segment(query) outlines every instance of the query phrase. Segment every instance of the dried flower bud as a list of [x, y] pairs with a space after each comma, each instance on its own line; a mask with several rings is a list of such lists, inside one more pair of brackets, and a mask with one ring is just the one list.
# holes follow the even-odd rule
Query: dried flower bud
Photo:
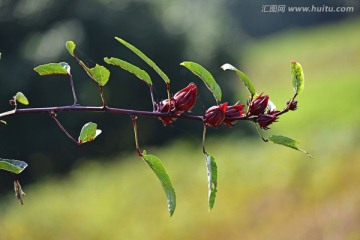
[[9, 102], [10, 105], [12, 106], [16, 106], [16, 100], [14, 99], [10, 99]]
[[[175, 102], [172, 98], [171, 101], [171, 110], [170, 108], [169, 99], [166, 99], [160, 102], [155, 105], [155, 111], [161, 113], [166, 113], [171, 112], [175, 110]], [[162, 121], [164, 125], [167, 125], [171, 123], [177, 119], [173, 117], [159, 117], [159, 121], [160, 119]]]
[[25, 193], [24, 193], [18, 180], [14, 180], [14, 186], [15, 196], [20, 202], [22, 206], [23, 204], [23, 198], [25, 195]]
[[293, 111], [297, 109], [297, 101], [293, 100], [294, 101], [288, 100], [290, 101], [287, 101], [286, 105], [288, 106], [289, 110], [292, 110]]
[[188, 86], [182, 89], [175, 94], [173, 98], [175, 102], [176, 112], [179, 115], [185, 112], [189, 111], [195, 106], [197, 98], [197, 91], [198, 93], [197, 87], [194, 83], [190, 83]]
[[226, 102], [217, 106], [213, 106], [208, 109], [205, 114], [204, 119], [204, 123], [208, 126], [216, 127], [220, 125], [225, 119], [227, 106], [229, 104]]
[[228, 106], [226, 110], [226, 114], [224, 122], [223, 122], [227, 127], [234, 126], [237, 121], [238, 120], [228, 120], [227, 118], [241, 117], [244, 113], [243, 109], [245, 105], [244, 104], [240, 105], [238, 104], [240, 103], [236, 103], [236, 104], [232, 106]]
[[264, 96], [263, 97], [261, 93], [257, 98], [252, 101], [249, 108], [249, 111], [251, 115], [259, 115], [264, 113], [265, 109], [266, 109], [268, 104], [269, 98], [267, 95]]
[[266, 114], [260, 114], [257, 120], [255, 121], [259, 124], [260, 128], [265, 129], [269, 129], [268, 126], [277, 120], [277, 116], [276, 115]]

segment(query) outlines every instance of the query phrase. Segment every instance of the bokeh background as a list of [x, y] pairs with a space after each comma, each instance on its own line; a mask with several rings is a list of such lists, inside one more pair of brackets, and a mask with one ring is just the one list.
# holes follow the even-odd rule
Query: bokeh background
[[[68, 54], [64, 46], [66, 40], [74, 40], [77, 44], [78, 54], [88, 65], [103, 64], [103, 57], [118, 57], [133, 63], [148, 71], [154, 80], [157, 100], [166, 98], [165, 86], [160, 78], [143, 62], [113, 39], [116, 35], [139, 47], [169, 75], [174, 92], [194, 80], [199, 87], [199, 98], [194, 112], [200, 114], [214, 103], [211, 95], [198, 79], [178, 64], [185, 60], [199, 62], [213, 73], [224, 92], [224, 100], [233, 103], [247, 100], [247, 91], [232, 72], [223, 72], [219, 67], [228, 62], [243, 70], [253, 81], [259, 92], [267, 93], [278, 107], [282, 108], [293, 93], [290, 78], [290, 60], [298, 60], [305, 70], [305, 91], [298, 97], [299, 109], [283, 116], [266, 134], [281, 134], [301, 141], [300, 147], [312, 153], [314, 159], [307, 158], [305, 154], [275, 145], [263, 143], [251, 125], [242, 123], [231, 129], [221, 128], [208, 132], [207, 148], [218, 161], [219, 189], [214, 210], [207, 212], [207, 180], [205, 164], [201, 150], [201, 124], [183, 120], [175, 122], [172, 126], [164, 127], [157, 119], [139, 118], [139, 134], [141, 147], [156, 155], [163, 160], [177, 192], [177, 208], [173, 217], [168, 216], [164, 194], [156, 177], [135, 153], [131, 123], [127, 116], [86, 113], [59, 113], [59, 119], [73, 135], [77, 136], [83, 124], [89, 121], [97, 122], [103, 134], [94, 142], [78, 147], [63, 134], [46, 114], [38, 115], [15, 116], [6, 119], [8, 124], [0, 127], [1, 140], [0, 153], [2, 158], [12, 158], [28, 161], [29, 167], [19, 176], [26, 194], [24, 206], [20, 206], [13, 196], [11, 175], [5, 172], [0, 174], [0, 239], [337, 239], [360, 239], [360, 168], [359, 131], [360, 113], [357, 103], [360, 87], [360, 5], [358, 1], [299, 1], [171, 0], [95, 0], [85, 1], [63, 0], [0, 0], [0, 112], [11, 110], [8, 101], [16, 92], [21, 91], [29, 98], [31, 107], [73, 104], [68, 78], [59, 77], [39, 77], [32, 69], [39, 64], [64, 61], [71, 65], [80, 102], [84, 105], [101, 105], [97, 86]], [[109, 66], [111, 77], [104, 90], [108, 104], [115, 107], [139, 109], [152, 109], [147, 87], [128, 73]], [[342, 13], [273, 13], [261, 11], [265, 5], [354, 7], [354, 12]]]

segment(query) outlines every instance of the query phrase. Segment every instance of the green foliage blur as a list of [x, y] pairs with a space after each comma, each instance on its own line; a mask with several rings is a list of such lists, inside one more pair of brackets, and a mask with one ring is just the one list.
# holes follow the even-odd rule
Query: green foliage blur
[[[270, 132], [291, 137], [301, 141], [300, 147], [309, 151], [315, 157], [311, 160], [303, 153], [269, 143], [263, 143], [260, 138], [245, 138], [243, 133], [223, 128], [216, 130], [221, 133], [214, 137], [214, 130], [208, 133], [207, 148], [217, 160], [218, 170], [218, 193], [214, 209], [208, 213], [207, 198], [207, 178], [204, 158], [201, 149], [201, 130], [192, 136], [174, 140], [163, 147], [144, 147], [162, 159], [177, 191], [177, 208], [172, 219], [168, 215], [165, 196], [159, 183], [154, 175], [135, 153], [110, 156], [106, 154], [99, 158], [81, 158], [67, 176], [50, 176], [34, 185], [25, 187], [25, 205], [21, 206], [10, 195], [0, 203], [0, 213], [1, 239], [208, 239], [250, 239], [302, 240], [335, 239], [360, 240], [360, 176], [360, 131], [358, 126], [360, 114], [357, 102], [359, 90], [360, 37], [356, 29], [360, 29], [360, 19], [355, 18], [309, 28], [288, 30], [251, 42], [242, 53], [243, 64], [240, 69], [247, 73], [259, 90], [269, 95], [278, 108], [282, 108], [293, 93], [290, 75], [290, 59], [302, 63], [305, 75], [305, 89], [299, 97], [299, 109], [281, 117], [278, 123], [271, 125]], [[224, 72], [232, 87], [238, 89], [244, 88], [233, 72]], [[252, 125], [239, 123], [235, 128], [246, 128]], [[245, 98], [243, 91], [239, 90], [236, 95]], [[25, 171], [35, 171], [31, 166]]]

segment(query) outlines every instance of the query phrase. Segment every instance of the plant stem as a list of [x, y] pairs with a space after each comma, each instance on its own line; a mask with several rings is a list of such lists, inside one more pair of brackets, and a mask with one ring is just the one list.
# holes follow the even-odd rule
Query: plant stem
[[258, 133], [264, 142], [268, 142], [268, 139], [264, 138], [262, 134], [261, 133], [261, 132], [257, 124], [255, 123], [254, 122], [255, 126], [255, 127]]
[[106, 109], [107, 108], [103, 93], [103, 86], [99, 86], [100, 94], [103, 105], [103, 108]]
[[156, 104], [154, 98], [153, 89], [153, 85], [149, 85], [151, 98], [153, 109], [154, 112], [156, 109]]
[[75, 140], [67, 130], [63, 127], [61, 123], [57, 120], [56, 115], [54, 112], [50, 112], [50, 115], [54, 121], [63, 132], [74, 142], [78, 145], [82, 145], [77, 141]]
[[127, 109], [113, 108], [107, 106], [105, 110], [103, 106], [87, 106], [71, 105], [69, 106], [46, 107], [42, 108], [27, 108], [14, 110], [14, 109], [6, 112], [0, 113], [0, 118], [14, 115], [25, 114], [47, 113], [52, 112], [56, 113], [57, 112], [63, 112], [67, 111], [78, 112], [107, 112], [117, 114], [123, 114], [130, 115], [156, 117], [156, 118], [161, 117], [165, 117], [169, 116], [177, 118], [193, 120], [202, 121], [204, 116], [190, 115], [182, 115], [178, 116], [171, 113], [162, 113], [150, 111], [146, 111]]
[[71, 74], [70, 75], [70, 82], [73, 96], [74, 102], [73, 106], [74, 105], [75, 105], [79, 104], [77, 102], [77, 98], [74, 85], [73, 80], [73, 78]]
[[140, 157], [142, 157], [143, 156], [140, 150], [138, 142], [137, 126], [137, 124], [136, 119], [137, 121], [137, 117], [138, 116], [134, 115], [132, 117], [131, 115], [133, 125], [134, 133], [135, 143], [137, 152]]
[[203, 130], [202, 145], [202, 150], [205, 155], [207, 155], [207, 153], [205, 149], [205, 145], [206, 131], [207, 128], [205, 124], [203, 126]]

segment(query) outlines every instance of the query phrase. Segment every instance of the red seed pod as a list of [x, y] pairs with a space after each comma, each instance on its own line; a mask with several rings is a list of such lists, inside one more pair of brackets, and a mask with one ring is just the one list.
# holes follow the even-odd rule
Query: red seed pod
[[229, 118], [240, 117], [244, 115], [244, 113], [243, 109], [245, 105], [244, 104], [240, 105], [241, 104], [237, 103], [236, 104], [231, 106], [227, 106], [225, 119], [223, 123], [228, 127], [233, 126], [234, 126], [237, 121], [238, 120], [230, 120], [226, 118]]
[[175, 102], [176, 114], [181, 114], [185, 112], [189, 111], [195, 106], [197, 98], [197, 91], [198, 93], [197, 87], [194, 83], [190, 83], [188, 86], [182, 89], [175, 94], [173, 98]]
[[[161, 113], [166, 113], [171, 112], [175, 110], [175, 102], [172, 98], [171, 101], [171, 110], [170, 108], [169, 99], [166, 99], [160, 102], [155, 105], [155, 111]], [[164, 125], [167, 125], [171, 123], [177, 119], [173, 117], [159, 117], [159, 121], [160, 119], [162, 121]]]
[[205, 114], [203, 122], [208, 126], [216, 127], [220, 125], [225, 119], [227, 106], [229, 104], [226, 102], [217, 106], [213, 106], [208, 109]]
[[252, 101], [249, 108], [249, 111], [251, 115], [259, 115], [264, 113], [265, 109], [266, 109], [268, 104], [269, 98], [267, 95], [264, 96], [263, 97], [261, 93], [257, 98]]
[[277, 120], [277, 116], [276, 115], [266, 114], [260, 114], [257, 120], [255, 121], [259, 124], [260, 128], [265, 129], [265, 130], [269, 129], [268, 126]]

